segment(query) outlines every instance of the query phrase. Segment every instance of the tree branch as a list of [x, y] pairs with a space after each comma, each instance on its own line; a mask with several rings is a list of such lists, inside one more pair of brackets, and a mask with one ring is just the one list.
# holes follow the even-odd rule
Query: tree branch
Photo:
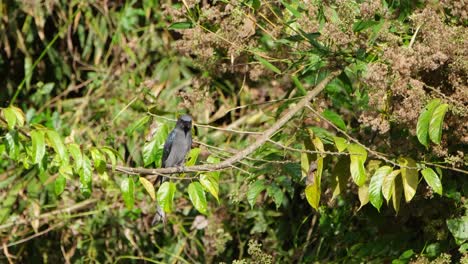
[[[314, 88], [307, 93], [299, 102], [268, 129], [252, 144], [248, 147], [229, 158], [217, 164], [209, 164], [185, 167], [159, 168], [154, 169], [144, 168], [137, 168], [122, 166], [115, 166], [115, 170], [120, 172], [144, 175], [154, 175], [169, 174], [187, 172], [198, 172], [222, 170], [230, 167], [252, 153], [262, 145], [296, 114], [305, 107], [305, 105], [320, 93], [332, 79], [339, 75], [342, 71], [338, 70], [331, 73]], [[108, 164], [107, 167], [112, 169], [112, 165]]]

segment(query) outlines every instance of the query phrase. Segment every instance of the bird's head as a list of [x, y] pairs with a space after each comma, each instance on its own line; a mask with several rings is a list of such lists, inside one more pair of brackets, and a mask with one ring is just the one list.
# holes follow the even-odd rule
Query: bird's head
[[183, 129], [186, 132], [190, 131], [192, 126], [192, 120], [191, 116], [187, 115], [183, 115], [179, 117], [177, 121], [177, 125], [178, 127]]

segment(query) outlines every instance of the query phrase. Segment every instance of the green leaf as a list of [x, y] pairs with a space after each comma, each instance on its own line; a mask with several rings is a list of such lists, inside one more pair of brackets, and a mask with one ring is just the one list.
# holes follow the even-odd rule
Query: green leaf
[[402, 166], [400, 170], [401, 170], [402, 179], [403, 183], [404, 194], [406, 202], [409, 202], [414, 197], [419, 182], [418, 175], [418, 171], [417, 169], [413, 169], [405, 168], [406, 167], [416, 167], [416, 163], [413, 159], [405, 157], [402, 157], [398, 159], [399, 164]]
[[131, 177], [127, 177], [123, 179], [120, 185], [125, 205], [126, 205], [127, 209], [132, 210], [134, 206], [134, 183], [132, 178]]
[[125, 131], [126, 131], [127, 135], [129, 135], [133, 134], [133, 132], [143, 126], [149, 121], [151, 117], [148, 115], [146, 115], [144, 116], [138, 120], [134, 122], [129, 126], [127, 128]]
[[338, 159], [338, 161], [333, 169], [331, 177], [331, 187], [333, 191], [332, 201], [333, 200], [341, 193], [341, 191], [346, 189], [346, 185], [349, 177], [350, 177], [349, 166], [350, 168], [350, 163], [348, 158], [343, 156]]
[[173, 209], [173, 202], [175, 194], [176, 188], [175, 184], [171, 182], [165, 181], [159, 188], [157, 194], [157, 199], [159, 204], [163, 210], [167, 213], [171, 213]]
[[366, 181], [367, 178], [365, 169], [364, 164], [367, 158], [367, 151], [362, 146], [355, 144], [349, 144], [348, 147], [348, 151], [350, 155], [350, 170], [353, 181], [359, 186], [363, 186]]
[[437, 174], [430, 168], [425, 168], [425, 169], [421, 171], [421, 173], [426, 182], [434, 191], [440, 195], [442, 195], [442, 185], [440, 180]]
[[334, 112], [328, 109], [326, 109], [322, 114], [324, 118], [328, 120], [342, 130], [346, 131], [346, 125], [341, 116]]
[[55, 193], [58, 197], [61, 193], [62, 194], [65, 189], [66, 184], [66, 180], [65, 176], [61, 175], [59, 175], [55, 181], [55, 185], [54, 187]]
[[156, 202], [156, 194], [154, 186], [145, 178], [140, 176], [139, 181], [143, 186], [148, 193], [154, 202], [155, 200]]
[[268, 196], [272, 197], [272, 198], [275, 203], [277, 209], [280, 207], [284, 199], [284, 195], [285, 196], [283, 192], [277, 185], [273, 183], [267, 187], [267, 190]]
[[429, 102], [425, 109], [420, 115], [418, 119], [416, 133], [417, 133], [417, 137], [420, 143], [425, 146], [428, 147], [429, 131], [429, 126], [431, 121], [432, 115], [436, 107], [440, 105], [441, 102], [440, 99], [433, 99], [433, 100]]
[[281, 2], [286, 8], [294, 17], [299, 18], [301, 17], [301, 13], [295, 8], [289, 4], [285, 1], [281, 0]]
[[191, 149], [188, 155], [188, 159], [186, 163], [185, 162], [185, 166], [191, 166], [195, 165], [196, 161], [197, 161], [199, 154], [201, 151], [201, 149], [199, 148], [194, 148], [192, 149]]
[[83, 162], [83, 157], [79, 145], [75, 143], [71, 143], [67, 145], [68, 152], [70, 153], [73, 158], [75, 166], [74, 166], [76, 171], [79, 171], [82, 166]]
[[163, 149], [164, 144], [169, 132], [168, 126], [164, 123], [158, 123], [158, 127], [154, 134], [154, 136], [152, 140], [144, 144], [143, 149], [143, 156], [144, 166], [148, 166], [154, 162], [158, 165], [162, 157]]
[[167, 28], [170, 30], [175, 30], [184, 29], [188, 29], [193, 27], [193, 24], [189, 21], [185, 21], [187, 22], [176, 22], [172, 24]]
[[357, 209], [359, 210], [364, 206], [369, 203], [369, 188], [368, 184], [363, 184], [365, 185], [360, 186], [358, 190], [358, 195], [360, 202], [360, 207]]
[[266, 187], [264, 184], [264, 180], [262, 179], [263, 180], [258, 180], [249, 186], [249, 188], [247, 192], [247, 199], [252, 209], [255, 204], [257, 199], [257, 197], [260, 193], [266, 189]]
[[380, 208], [383, 202], [382, 188], [384, 179], [386, 176], [392, 172], [392, 168], [389, 166], [382, 166], [376, 170], [373, 176], [371, 177], [369, 187], [369, 199], [372, 205], [380, 212]]
[[218, 180], [214, 177], [210, 175], [202, 174], [200, 177], [200, 182], [203, 187], [215, 197], [218, 202], [219, 202], [218, 194], [219, 192], [219, 185]]
[[9, 107], [3, 109], [3, 114], [7, 122], [9, 131], [10, 130], [13, 130], [16, 124], [17, 120], [16, 115], [13, 109]]
[[297, 95], [301, 96], [305, 95], [307, 93], [305, 88], [303, 87], [302, 83], [301, 83], [296, 75], [291, 75], [291, 79], [292, 79], [295, 85], [298, 88], [299, 94]]
[[[320, 200], [321, 192], [321, 179], [323, 171], [323, 155], [317, 155], [317, 161], [316, 159], [317, 169], [313, 172], [307, 172], [309, 173], [313, 173], [313, 175], [308, 175], [308, 177], [313, 177], [311, 181], [312, 183], [307, 186], [305, 192], [306, 198], [309, 203], [314, 209], [318, 210]], [[315, 137], [312, 141], [316, 150], [322, 152], [324, 151], [324, 147], [322, 142], [319, 137]]]
[[83, 160], [82, 165], [78, 172], [80, 176], [80, 190], [83, 195], [88, 198], [89, 198], [91, 194], [92, 182], [92, 169], [91, 162], [87, 156], [83, 154]]
[[[207, 163], [214, 164], [218, 164], [220, 161], [221, 160], [217, 157], [215, 157], [211, 155], [207, 158]], [[219, 181], [220, 171], [210, 171], [212, 172], [208, 172], [208, 175], [212, 176], [217, 181]]]
[[463, 216], [463, 217], [456, 219], [451, 219], [447, 220], [447, 226], [450, 231], [455, 238], [459, 240], [468, 240], [468, 216]]
[[349, 144], [347, 140], [341, 137], [333, 137], [334, 142], [336, 147], [339, 152], [342, 152], [347, 148], [348, 144]]
[[62, 139], [58, 133], [56, 131], [52, 130], [46, 130], [46, 134], [50, 144], [54, 149], [55, 151], [59, 156], [62, 163], [67, 164], [69, 163], [69, 158], [64, 144], [63, 143]]
[[207, 214], [207, 202], [203, 188], [200, 182], [193, 182], [189, 184], [188, 189], [189, 198], [194, 206], [199, 212], [203, 214]]
[[448, 104], [443, 104], [436, 107], [431, 117], [431, 118], [429, 126], [429, 139], [436, 144], [440, 144], [441, 140], [442, 132], [443, 121], [446, 113], [448, 109]]
[[382, 185], [382, 194], [386, 201], [389, 202], [392, 196], [394, 188], [395, 180], [396, 177], [399, 173], [400, 175], [400, 170], [395, 170], [385, 176]]
[[402, 185], [402, 177], [395, 177], [395, 181], [392, 187], [393, 188], [392, 193], [392, 198], [393, 206], [397, 214], [398, 214], [400, 206], [402, 194], [403, 192], [401, 187]]
[[45, 137], [43, 131], [37, 130], [32, 130], [30, 134], [31, 135], [32, 143], [32, 159], [34, 164], [39, 164], [42, 160], [45, 154], [46, 147], [45, 144]]
[[106, 154], [109, 158], [111, 162], [112, 166], [112, 170], [114, 171], [117, 163], [117, 156], [118, 152], [115, 150], [109, 147], [104, 147], [100, 149], [100, 151]]
[[92, 147], [90, 150], [92, 159], [94, 163], [94, 167], [99, 174], [103, 174], [106, 170], [106, 160], [104, 154], [95, 147]]
[[255, 56], [256, 59], [267, 68], [278, 74], [281, 74], [281, 70], [279, 69], [268, 61], [259, 56]]
[[20, 147], [21, 143], [19, 141], [18, 136], [18, 132], [12, 130], [7, 133], [6, 133], [4, 138], [5, 140], [5, 145], [9, 158], [10, 158], [17, 161], [19, 159]]
[[8, 108], [12, 109], [16, 117], [16, 122], [19, 127], [20, 127], [24, 126], [25, 120], [26, 119], [25, 116], [24, 112], [19, 108], [14, 106], [11, 106]]

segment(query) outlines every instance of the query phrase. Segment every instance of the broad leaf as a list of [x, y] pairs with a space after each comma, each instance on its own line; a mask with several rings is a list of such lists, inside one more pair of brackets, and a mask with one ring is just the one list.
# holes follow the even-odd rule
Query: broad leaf
[[324, 118], [325, 118], [331, 122], [335, 125], [342, 130], [346, 131], [346, 125], [341, 116], [334, 112], [328, 109], [326, 109], [322, 114]]
[[350, 155], [350, 170], [353, 181], [359, 186], [361, 186], [365, 184], [367, 178], [365, 170], [364, 164], [367, 158], [367, 152], [362, 146], [355, 144], [349, 144], [348, 147], [348, 151]]
[[195, 165], [196, 162], [201, 151], [201, 149], [199, 148], [194, 148], [192, 149], [191, 149], [188, 155], [188, 159], [186, 163], [185, 162], [185, 166], [191, 166]]
[[264, 180], [257, 180], [257, 181], [250, 185], [247, 192], [247, 199], [252, 209], [255, 204], [257, 198], [260, 193], [265, 190], [266, 186], [264, 184]]
[[365, 185], [360, 186], [358, 190], [358, 195], [360, 202], [360, 207], [357, 209], [359, 210], [365, 205], [369, 202], [369, 187], [367, 184], [363, 184]]
[[434, 191], [440, 195], [442, 195], [442, 185], [440, 180], [437, 174], [430, 168], [425, 168], [425, 169], [421, 171], [421, 173], [426, 182]]
[[398, 214], [400, 206], [402, 194], [403, 192], [401, 185], [402, 187], [402, 177], [397, 177], [396, 176], [395, 181], [392, 187], [392, 198], [393, 206], [397, 214]]
[[189, 197], [192, 202], [194, 206], [199, 212], [203, 214], [207, 214], [207, 202], [204, 190], [200, 182], [192, 182], [188, 187], [188, 191]]
[[347, 140], [341, 137], [333, 137], [334, 142], [336, 147], [339, 152], [342, 152], [347, 148], [348, 144], [349, 144]]
[[[314, 178], [309, 182], [313, 182], [307, 186], [305, 192], [307, 200], [314, 209], [318, 210], [320, 200], [321, 192], [321, 179], [323, 171], [323, 156], [318, 154], [316, 162], [318, 168], [313, 172], [308, 172], [314, 175], [307, 175]], [[324, 147], [322, 142], [319, 137], [315, 137], [313, 141], [316, 150], [322, 152], [324, 151]]]
[[333, 193], [332, 200], [333, 200], [340, 194], [342, 190], [345, 190], [348, 179], [350, 176], [349, 168], [350, 166], [349, 158], [343, 156], [342, 157], [341, 156], [333, 169], [331, 180], [331, 187], [333, 191]]
[[132, 178], [131, 177], [128, 177], [124, 178], [120, 185], [125, 205], [130, 210], [132, 210], [134, 206], [134, 183]]
[[64, 144], [61, 137], [60, 136], [56, 131], [52, 130], [47, 130], [46, 133], [48, 139], [50, 144], [58, 155], [59, 155], [60, 159], [63, 164], [68, 164], [69, 162], [69, 158]]
[[400, 170], [394, 170], [385, 176], [382, 185], [382, 194], [386, 201], [389, 202], [393, 194], [395, 179], [398, 174], [400, 174]]
[[92, 160], [93, 158], [94, 166], [94, 167], [99, 174], [103, 174], [106, 170], [106, 159], [104, 155], [100, 150], [95, 147], [93, 147], [90, 149]]
[[405, 167], [416, 167], [416, 163], [413, 159], [404, 157], [402, 157], [398, 159], [398, 161], [401, 166], [401, 173], [403, 185], [404, 194], [406, 202], [409, 202], [414, 196], [415, 195], [419, 180], [418, 177], [418, 170], [416, 169], [410, 169]]
[[443, 104], [436, 107], [432, 115], [429, 126], [429, 139], [436, 144], [440, 144], [441, 140], [442, 132], [443, 121], [446, 113], [448, 109], [448, 104]]
[[447, 220], [447, 226], [450, 231], [454, 237], [458, 240], [468, 240], [468, 216], [463, 216], [463, 217], [456, 219], [451, 219]]
[[17, 120], [16, 114], [15, 113], [13, 109], [9, 107], [10, 108], [4, 108], [3, 110], [3, 114], [7, 122], [9, 131], [10, 130], [13, 130], [16, 124]]
[[45, 142], [45, 137], [43, 131], [37, 130], [32, 130], [30, 134], [31, 135], [32, 145], [32, 159], [34, 164], [39, 164], [42, 160], [45, 154], [46, 147]]
[[75, 167], [74, 165], [76, 171], [80, 171], [79, 170], [82, 166], [83, 161], [83, 157], [80, 148], [80, 146], [74, 143], [71, 143], [67, 145], [68, 151], [71, 155], [73, 158], [75, 165]]
[[381, 206], [383, 202], [382, 188], [384, 179], [387, 175], [391, 173], [392, 169], [391, 167], [387, 166], [382, 166], [376, 170], [373, 176], [371, 177], [369, 187], [369, 199], [372, 205], [379, 211]]
[[155, 200], [156, 202], [156, 194], [154, 186], [145, 178], [140, 176], [139, 181], [143, 186], [148, 193], [154, 202]]
[[436, 107], [440, 105], [441, 102], [440, 99], [434, 99], [430, 102], [429, 102], [425, 109], [420, 115], [418, 119], [416, 133], [417, 133], [417, 137], [420, 143], [425, 146], [427, 147], [429, 142], [428, 140], [429, 138], [429, 126], [431, 121], [432, 115]]
[[58, 196], [64, 192], [66, 184], [66, 180], [65, 176], [61, 175], [59, 175], [55, 181], [54, 190], [56, 195]]
[[79, 170], [80, 180], [80, 190], [83, 195], [88, 198], [91, 194], [92, 182], [92, 169], [91, 162], [87, 156], [83, 154], [83, 159], [82, 166]]
[[154, 134], [154, 136], [150, 141], [145, 143], [143, 147], [143, 154], [144, 166], [148, 166], [154, 162], [157, 165], [159, 165], [162, 157], [163, 149], [164, 144], [169, 132], [166, 123], [158, 123], [158, 127]]
[[272, 198], [275, 203], [277, 209], [280, 207], [284, 199], [284, 194], [282, 190], [275, 184], [273, 183], [267, 187], [267, 190], [268, 196], [272, 197]]
[[8, 107], [11, 109], [12, 109], [16, 117], [16, 124], [20, 127], [24, 126], [25, 120], [26, 118], [24, 113], [20, 108], [13, 106]]
[[168, 213], [172, 212], [173, 208], [173, 202], [175, 194], [176, 188], [175, 184], [171, 182], [165, 181], [159, 188], [157, 194], [157, 199], [159, 204], [163, 210], [167, 213]]
[[218, 194], [219, 192], [219, 184], [217, 179], [211, 175], [202, 174], [200, 177], [200, 182], [203, 187], [215, 197], [218, 202], [219, 202]]
[[114, 171], [117, 163], [117, 157], [119, 156], [117, 151], [109, 147], [104, 147], [100, 149], [101, 152], [106, 154], [109, 158], [111, 162], [112, 166], [112, 170]]

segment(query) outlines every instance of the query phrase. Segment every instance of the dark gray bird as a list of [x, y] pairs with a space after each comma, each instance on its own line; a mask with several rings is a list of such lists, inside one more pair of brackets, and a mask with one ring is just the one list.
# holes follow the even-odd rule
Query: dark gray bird
[[[175, 127], [168, 136], [164, 145], [162, 159], [162, 167], [165, 168], [183, 166], [187, 153], [190, 151], [192, 143], [191, 126], [192, 128], [192, 120], [191, 116], [187, 115], [181, 115], [178, 119]], [[164, 211], [158, 204], [157, 208], [157, 212], [153, 219], [152, 223], [153, 225], [158, 222], [162, 220], [165, 225], [166, 223], [166, 216]], [[165, 177], [160, 177], [160, 183], [161, 185]]]

